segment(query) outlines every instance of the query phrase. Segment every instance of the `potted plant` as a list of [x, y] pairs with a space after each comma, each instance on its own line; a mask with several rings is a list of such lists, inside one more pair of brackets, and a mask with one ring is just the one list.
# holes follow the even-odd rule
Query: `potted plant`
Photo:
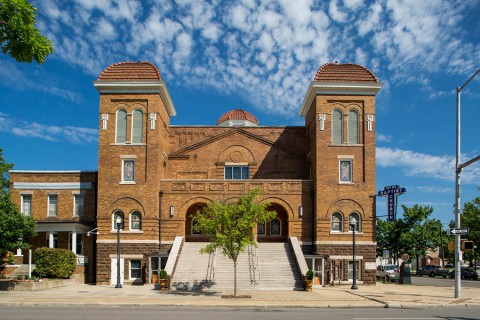
[[168, 274], [165, 269], [161, 269], [159, 272], [160, 286], [162, 291], [163, 290], [168, 290]]
[[310, 268], [306, 273], [305, 280], [306, 278], [306, 290], [307, 292], [311, 292], [312, 291], [312, 287], [314, 275], [313, 271]]

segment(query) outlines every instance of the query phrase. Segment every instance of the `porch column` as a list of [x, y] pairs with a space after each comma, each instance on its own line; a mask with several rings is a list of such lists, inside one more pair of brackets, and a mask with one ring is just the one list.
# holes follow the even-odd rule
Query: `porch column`
[[71, 245], [72, 249], [71, 249], [75, 255], [76, 253], [77, 255], [77, 234], [76, 232], [72, 232], [71, 235]]
[[49, 242], [49, 248], [54, 248], [54, 236], [53, 232], [48, 232]]

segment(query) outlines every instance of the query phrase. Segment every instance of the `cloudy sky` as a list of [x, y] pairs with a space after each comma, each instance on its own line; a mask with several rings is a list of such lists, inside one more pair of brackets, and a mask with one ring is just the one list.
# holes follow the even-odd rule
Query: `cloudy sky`
[[[177, 111], [171, 124], [184, 125], [214, 125], [222, 114], [234, 108], [243, 108], [253, 113], [263, 125], [303, 125], [303, 118], [298, 116], [300, 105], [318, 68], [326, 62], [355, 63], [368, 67], [384, 85], [377, 98], [377, 191], [388, 185], [400, 185], [408, 189], [398, 200], [409, 207], [417, 204], [434, 206], [434, 216], [446, 223], [453, 218], [455, 145], [455, 89], [467, 81], [480, 66], [480, 6], [478, 0], [380, 0], [376, 1], [356, 0], [204, 1], [200, 0], [154, 1], [104, 0], [33, 0], [38, 10], [37, 27], [54, 42], [55, 52], [44, 65], [15, 63], [9, 56], [0, 55], [0, 144], [8, 161], [14, 163], [17, 170], [97, 170], [98, 94], [91, 84], [108, 65], [121, 61], [151, 61], [157, 66], [168, 87]], [[475, 114], [480, 111], [480, 74], [462, 90], [462, 163], [480, 155], [478, 139], [480, 131]], [[466, 167], [462, 175], [462, 201], [468, 201], [480, 195], [480, 164]], [[386, 210], [385, 200], [378, 199], [377, 215], [383, 215]]]

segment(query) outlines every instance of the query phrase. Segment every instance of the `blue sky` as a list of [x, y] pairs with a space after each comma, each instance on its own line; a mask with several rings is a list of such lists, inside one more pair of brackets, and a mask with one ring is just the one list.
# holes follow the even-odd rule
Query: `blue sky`
[[[17, 170], [97, 170], [98, 102], [99, 96], [92, 83], [107, 66], [118, 61], [151, 61], [157, 66], [168, 87], [177, 111], [171, 125], [214, 125], [222, 114], [234, 108], [242, 108], [253, 113], [263, 125], [304, 125], [298, 114], [301, 102], [318, 68], [326, 62], [355, 63], [365, 66], [375, 73], [384, 87], [377, 97], [377, 191], [388, 185], [400, 185], [407, 188], [407, 193], [399, 197], [400, 203], [409, 206], [416, 204], [433, 206], [435, 210], [433, 217], [445, 223], [453, 219], [455, 143], [455, 88], [466, 82], [480, 66], [480, 4], [478, 0], [405, 0], [387, 1], [345, 0], [215, 1], [189, 0], [167, 1], [87, 0], [36, 0], [32, 3], [38, 8], [37, 26], [54, 43], [55, 51], [43, 65], [17, 63], [8, 56], [0, 55], [0, 145], [7, 160], [14, 163]], [[462, 91], [462, 163], [480, 154], [478, 139], [480, 131], [476, 115], [480, 110], [480, 75]], [[462, 174], [462, 201], [469, 201], [480, 195], [480, 163], [465, 168]], [[385, 199], [378, 198], [377, 215], [386, 213]]]

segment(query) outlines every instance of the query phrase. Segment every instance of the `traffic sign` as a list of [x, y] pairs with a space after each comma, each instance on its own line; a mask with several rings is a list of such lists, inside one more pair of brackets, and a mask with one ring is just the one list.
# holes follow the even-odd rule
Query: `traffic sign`
[[465, 227], [466, 228], [450, 228], [449, 230], [449, 234], [454, 235], [467, 235], [469, 232], [469, 228]]

